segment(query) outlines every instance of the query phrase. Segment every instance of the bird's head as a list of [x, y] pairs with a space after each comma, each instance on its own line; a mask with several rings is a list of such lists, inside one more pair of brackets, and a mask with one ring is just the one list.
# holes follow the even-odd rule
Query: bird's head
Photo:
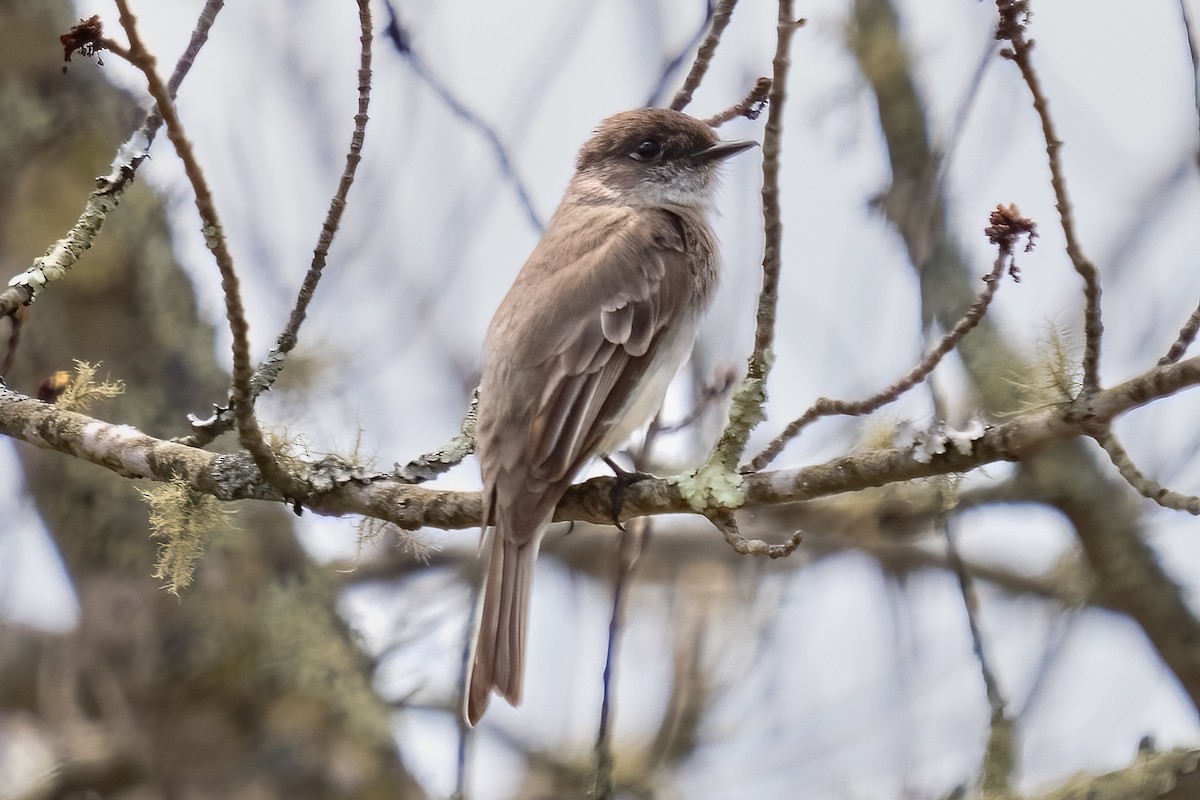
[[617, 114], [604, 120], [578, 154], [576, 177], [592, 185], [609, 199], [631, 205], [668, 208], [676, 206], [704, 207], [709, 203], [719, 165], [726, 159], [758, 144], [751, 140], [721, 141], [710, 126], [688, 115], [668, 109], [643, 108]]

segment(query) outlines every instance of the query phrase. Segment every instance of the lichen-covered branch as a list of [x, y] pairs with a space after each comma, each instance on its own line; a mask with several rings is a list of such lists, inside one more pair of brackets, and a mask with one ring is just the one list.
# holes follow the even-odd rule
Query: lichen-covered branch
[[1139, 753], [1134, 761], [1122, 769], [1099, 775], [1082, 774], [1074, 776], [1044, 793], [1027, 795], [1028, 800], [1174, 800], [1190, 800], [1200, 795], [1200, 749], [1176, 749], [1159, 753]]
[[[91, 192], [77, 221], [64, 237], [56, 242], [26, 270], [10, 280], [8, 288], [0, 292], [0, 317], [9, 316], [19, 307], [31, 303], [46, 285], [64, 277], [98, 236], [109, 214], [118, 207], [137, 170], [145, 159], [163, 119], [156, 106], [147, 115], [140, 127], [119, 147], [108, 174], [96, 179], [96, 188]], [[167, 86], [168, 94], [173, 97], [192, 66], [198, 53], [207, 40], [209, 31], [225, 0], [208, 0], [199, 16], [188, 46], [177, 62]]]
[[474, 391], [466, 414], [461, 424], [460, 433], [445, 446], [412, 460], [402, 467], [397, 465], [394, 475], [396, 479], [406, 483], [422, 483], [433, 479], [460, 463], [468, 455], [474, 452], [475, 440], [475, 431], [478, 411], [479, 391], [478, 386]]
[[[993, 462], [1026, 460], [1053, 443], [1091, 434], [1092, 425], [1106, 426], [1124, 413], [1200, 383], [1200, 356], [1157, 368], [1096, 394], [1090, 405], [1091, 414], [1083, 418], [1070, 403], [1027, 412], [937, 452], [912, 446], [858, 452], [805, 468], [744, 475], [741, 506], [756, 507], [809, 500], [907, 480], [962, 473]], [[0, 385], [0, 434], [90, 461], [127, 477], [163, 481], [182, 478], [195, 489], [223, 500], [250, 499], [281, 501], [285, 496], [265, 479], [249, 456], [218, 454], [151, 437], [130, 426], [112, 424], [29, 398]], [[358, 515], [380, 519], [410, 530], [426, 526], [447, 529], [475, 528], [481, 516], [479, 493], [431, 489], [402, 483], [390, 475], [377, 474], [341, 458], [332, 457], [298, 465], [299, 478], [314, 489], [304, 507], [325, 515]], [[677, 478], [638, 481], [625, 492], [621, 519], [670, 513], [705, 513], [716, 509], [695, 508]], [[555, 519], [610, 524], [613, 478], [601, 476], [570, 488], [556, 510]]]
[[771, 350], [774, 338], [779, 276], [781, 267], [782, 221], [779, 181], [783, 115], [787, 91], [787, 78], [790, 66], [790, 43], [795, 32], [804, 22], [795, 18], [792, 0], [780, 0], [778, 10], [776, 50], [774, 54], [768, 114], [763, 143], [763, 180], [762, 197], [765, 243], [762, 271], [762, 284], [757, 311], [754, 349], [748, 361], [747, 374], [732, 398], [728, 421], [709, 462], [731, 472], [735, 470], [752, 430], [765, 418], [766, 384], [773, 357]]
[[249, 328], [241, 298], [239, 281], [209, 185], [184, 129], [171, 97], [156, 70], [156, 60], [141, 41], [136, 21], [126, 0], [117, 0], [121, 23], [129, 40], [128, 50], [110, 41], [105, 42], [106, 48], [125, 58], [144, 74], [149, 92], [156, 102], [167, 130], [167, 135], [181, 161], [195, 195], [195, 204], [202, 221], [205, 241], [220, 271], [227, 318], [232, 336], [232, 404], [241, 443], [270, 482], [291, 498], [306, 495], [305, 488], [281, 463], [266, 441], [254, 413], [250, 384], [253, 372], [249, 349]]

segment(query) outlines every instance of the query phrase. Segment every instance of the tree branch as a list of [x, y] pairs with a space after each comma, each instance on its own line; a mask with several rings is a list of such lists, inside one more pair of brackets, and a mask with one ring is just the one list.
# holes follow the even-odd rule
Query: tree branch
[[757, 119], [768, 103], [772, 82], [770, 78], [760, 77], [744, 99], [729, 108], [705, 120], [710, 127], [716, 128], [737, 117], [745, 117], [751, 120]]
[[[743, 487], [745, 508], [803, 501], [913, 479], [966, 472], [989, 463], [1025, 460], [1052, 443], [1086, 435], [1133, 409], [1200, 384], [1199, 356], [1171, 365], [1157, 367], [1097, 394], [1089, 405], [1090, 414], [1081, 415], [1072, 402], [1023, 413], [998, 426], [983, 429], [970, 439], [957, 438], [939, 453], [924, 445], [857, 452], [810, 467], [745, 475]], [[66, 453], [132, 478], [166, 481], [181, 478], [196, 490], [224, 500], [247, 499], [282, 501], [283, 494], [266, 481], [249, 456], [218, 454], [151, 437], [130, 426], [109, 423], [34, 400], [0, 385], [0, 433], [33, 445]], [[377, 518], [411, 531], [424, 526], [446, 529], [476, 528], [481, 517], [480, 493], [431, 489], [405, 484], [335, 456], [299, 465], [300, 478], [316, 490], [304, 505], [317, 513], [334, 516], [355, 515]], [[671, 513], [704, 513], [711, 509], [695, 508], [677, 477], [640, 481], [627, 489], [620, 519]], [[614, 478], [601, 476], [571, 487], [556, 509], [554, 520], [611, 524], [611, 494]]]
[[957, 580], [967, 619], [973, 651], [979, 665], [990, 712], [989, 733], [984, 755], [982, 774], [979, 782], [983, 797], [1003, 797], [1010, 793], [1015, 767], [1016, 754], [1019, 750], [1014, 743], [1014, 724], [1006, 709], [1007, 705], [985, 646], [979, 620], [979, 601], [973, 580], [961, 556], [948, 509], [942, 509], [937, 523], [946, 545], [947, 559]]
[[1166, 488], [1144, 475], [1137, 467], [1114, 433], [1110, 430], [1096, 438], [1125, 480], [1143, 496], [1168, 509], [1184, 511], [1193, 515], [1200, 515], [1200, 497], [1186, 495]]
[[998, 207], [991, 217], [992, 225], [987, 232], [1001, 246], [991, 272], [983, 278], [986, 287], [967, 311], [933, 349], [929, 351], [913, 369], [892, 384], [864, 400], [849, 401], [820, 398], [800, 417], [793, 421], [760, 453], [751, 460], [745, 469], [757, 471], [762, 469], [777, 457], [789, 441], [810, 424], [820, 418], [835, 415], [858, 416], [868, 414], [895, 400], [925, 379], [942, 360], [983, 318], [994, 297], [1006, 269], [1012, 270], [1013, 250], [1017, 235], [1026, 234], [1030, 237], [1029, 249], [1036, 234], [1033, 222], [1021, 216], [1013, 205], [1008, 208]]
[[703, 80], [722, 35], [730, 20], [738, 0], [721, 0], [712, 16], [710, 30], [699, 48], [694, 62], [680, 89], [669, 106], [672, 110], [683, 111], [691, 101], [693, 93]]
[[763, 187], [761, 191], [764, 220], [765, 249], [762, 265], [762, 284], [756, 316], [756, 328], [753, 352], [748, 360], [747, 373], [731, 401], [728, 421], [709, 461], [732, 473], [744, 451], [751, 432], [765, 418], [766, 384], [773, 356], [770, 352], [774, 338], [779, 276], [781, 267], [782, 222], [779, 179], [783, 115], [787, 91], [787, 78], [790, 66], [789, 48], [794, 32], [804, 23], [795, 19], [792, 0], [780, 0], [777, 21], [777, 40], [769, 98], [769, 109], [763, 144]]
[[212, 194], [172, 100], [156, 69], [156, 60], [141, 41], [136, 21], [126, 0], [116, 0], [121, 23], [129, 40], [128, 50], [109, 40], [104, 42], [107, 49], [126, 59], [144, 74], [150, 94], [157, 103], [170, 139], [193, 188], [197, 210], [201, 218], [206, 245], [213, 255], [221, 275], [221, 282], [232, 339], [232, 378], [231, 397], [241, 445], [250, 452], [265, 477], [291, 497], [300, 496], [305, 489], [282, 465], [267, 443], [254, 415], [250, 382], [252, 377], [248, 335], [249, 329], [240, 295], [240, 285]]
[[546, 228], [535, 207], [530, 193], [524, 181], [519, 174], [511, 152], [497, 131], [453, 93], [447, 84], [442, 80], [413, 48], [410, 35], [400, 22], [394, 3], [386, 1], [385, 6], [389, 14], [389, 22], [385, 29], [386, 34], [400, 55], [408, 61], [418, 78], [426, 84], [452, 113], [483, 136], [493, 151], [498, 167], [513, 189], [532, 227], [540, 233]]
[[[147, 115], [138, 130], [118, 148], [108, 175], [97, 178], [96, 187], [89, 196], [82, 213], [67, 235], [53, 245], [26, 270], [9, 281], [9, 287], [0, 293], [0, 317], [9, 316], [18, 308], [31, 303], [46, 285], [65, 276], [98, 236], [108, 215], [119, 206], [127, 189], [145, 158], [162, 122], [161, 113], [156, 105]], [[177, 62], [167, 86], [168, 95], [173, 97], [192, 66], [200, 50], [207, 41], [209, 31], [225, 0], [208, 0], [199, 16], [188, 46]]]
[[1191, 345], [1200, 329], [1200, 305], [1198, 305], [1180, 331], [1178, 336], [1169, 349], [1168, 353], [1159, 360], [1159, 365], [1177, 362]]
[[1003, 49], [1000, 54], [1016, 64], [1031, 93], [1034, 107], [1041, 122], [1051, 174], [1051, 184], [1054, 192], [1069, 259], [1085, 284], [1085, 348], [1082, 360], [1083, 370], [1082, 390], [1086, 394], [1096, 391], [1099, 386], [1098, 370], [1103, 329], [1101, 309], [1101, 289], [1098, 271], [1084, 253], [1076, 235], [1073, 215], [1059, 153], [1062, 143], [1058, 138], [1040, 82], [1029, 55], [1034, 43], [1025, 37], [1025, 27], [1030, 13], [1028, 0], [996, 0], [1000, 17], [996, 39], [1010, 41], [1013, 49]]
[[[360, 28], [360, 65], [358, 73], [358, 108], [346, 157], [346, 163], [336, 191], [331, 201], [311, 262], [285, 329], [280, 333], [275, 346], [255, 371], [250, 380], [251, 403], [272, 387], [284, 368], [286, 356], [296, 345], [299, 331], [324, 269], [332, 242], [338, 230], [349, 192], [354, 180], [365, 138], [371, 88], [372, 22], [368, 0], [358, 0]], [[231, 397], [227, 407], [216, 407], [214, 415], [204, 421], [190, 416], [193, 433], [176, 441], [201, 448], [232, 428], [235, 423], [234, 403]]]

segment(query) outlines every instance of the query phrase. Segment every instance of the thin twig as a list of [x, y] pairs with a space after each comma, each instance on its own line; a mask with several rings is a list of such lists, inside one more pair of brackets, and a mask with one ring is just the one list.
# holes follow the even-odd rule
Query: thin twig
[[[139, 128], [118, 150], [108, 175], [98, 178], [81, 214], [67, 235], [54, 244], [25, 271], [11, 280], [8, 288], [0, 293], [0, 317], [9, 316], [20, 306], [29, 305], [47, 284], [64, 277], [98, 236], [108, 215], [121, 203], [125, 192], [145, 158], [161, 124], [161, 117], [156, 106], [147, 115]], [[208, 0], [198, 18], [188, 46], [177, 62], [167, 86], [169, 95], [173, 97], [192, 66], [198, 53], [207, 40], [209, 31], [225, 0]]]
[[[625, 610], [634, 572], [651, 534], [651, 519], [643, 517], [633, 520], [619, 536], [605, 663], [602, 679], [603, 691], [595, 749], [596, 757], [596, 775], [593, 788], [589, 796], [593, 800], [610, 800], [614, 796], [612, 738], [617, 658], [617, 650], [620, 643]], [[635, 468], [649, 448], [644, 444], [635, 462]]]
[[700, 45], [711, 24], [714, 13], [714, 6], [712, 0], [707, 0], [705, 7], [705, 15], [690, 38], [666, 64], [660, 72], [658, 78], [645, 103], [646, 107], [655, 107], [660, 106], [668, 85], [676, 73], [684, 64], [689, 54]]
[[[1198, 124], [1200, 124], [1200, 54], [1188, 11], [1186, 0], [1179, 0], [1179, 4], [1184, 31], [1187, 41], [1189, 54], [1193, 69], [1193, 83], [1194, 99]], [[1198, 148], [1196, 156], [1198, 165], [1200, 165], [1200, 148]]]
[[945, 186], [956, 151], [962, 140], [966, 124], [978, 98], [987, 71], [993, 64], [994, 37], [989, 35], [983, 45], [975, 68], [961, 98], [956, 103], [954, 116], [946, 133], [939, 146], [939, 157], [932, 160], [931, 168], [936, 169], [937, 178], [934, 184], [934, 195], [941, 198], [945, 193]]
[[397, 480], [412, 484], [418, 484], [436, 478], [458, 464], [474, 450], [479, 397], [479, 390], [476, 386], [458, 434], [447, 445], [411, 461], [402, 467], [396, 465], [394, 475]]
[[[209, 32], [217, 14], [224, 7], [224, 0], [207, 0], [191, 36], [187, 47], [177, 62], [175, 69], [167, 84], [168, 95], [173, 99], [179, 87], [201, 49], [207, 41]], [[156, 105], [148, 114], [140, 129], [149, 142], [153, 142], [162, 123], [162, 117]]]
[[254, 414], [250, 383], [253, 371], [250, 358], [248, 334], [249, 329], [240, 295], [240, 285], [210, 189], [165, 85], [157, 73], [155, 58], [144, 46], [127, 0], [116, 0], [121, 23], [129, 40], [128, 50], [107, 39], [105, 43], [109, 50], [126, 59], [144, 74], [150, 93], [157, 103], [170, 139], [183, 165], [194, 192], [196, 206], [202, 221], [205, 240], [218, 266], [232, 338], [232, 379], [231, 396], [241, 444], [251, 455], [266, 479], [287, 497], [298, 497], [303, 487], [281, 464], [265, 440]]
[[1195, 339], [1200, 326], [1200, 305], [1198, 305], [1182, 328], [1176, 340], [1171, 346], [1167, 354], [1157, 362], [1161, 366], [1177, 362], [1184, 354]]
[[733, 470], [745, 449], [751, 430], [765, 418], [766, 382], [772, 359], [770, 352], [774, 338], [779, 276], [781, 265], [782, 221], [779, 180], [783, 114], [787, 92], [787, 77], [790, 65], [789, 50], [793, 34], [803, 22], [795, 19], [792, 0], [780, 0], [777, 23], [777, 44], [773, 62], [773, 73], [763, 145], [763, 179], [762, 198], [765, 243], [762, 283], [757, 312], [754, 350], [748, 361], [747, 374], [731, 401], [730, 418], [714, 450], [712, 461]]
[[1168, 509], [1185, 511], [1193, 515], [1200, 515], [1200, 497], [1186, 495], [1166, 488], [1146, 476], [1141, 472], [1111, 430], [1097, 437], [1097, 441], [1104, 449], [1127, 483], [1145, 497]]
[[702, 81], [707, 71], [722, 35], [730, 20], [738, 0], [720, 0], [712, 18], [711, 26], [707, 35], [698, 50], [696, 58], [682, 86], [672, 101], [670, 108], [677, 111], [683, 111], [691, 101], [693, 93]]
[[723, 535], [726, 541], [738, 555], [765, 556], [774, 559], [789, 556], [798, 548], [802, 541], [802, 534], [798, 531], [792, 534], [786, 542], [774, 544], [758, 539], [747, 539], [741, 533], [732, 511], [719, 509], [710, 512], [705, 515]]
[[939, 517], [938, 527], [946, 543], [948, 561], [957, 579], [967, 618], [974, 654], [979, 664], [990, 711], [989, 737], [985, 750], [981, 788], [984, 797], [1004, 797], [1009, 792], [1013, 772], [1015, 753], [1013, 723], [1006, 710], [1006, 703], [985, 650], [982, 633], [978, 622], [979, 604], [973, 581], [957, 546], [948, 513], [944, 511]]
[[[1015, 239], [1001, 238], [998, 242], [1000, 249], [990, 273], [984, 277], [985, 288], [955, 325], [922, 359], [912, 370], [885, 388], [864, 400], [850, 401], [821, 397], [800, 417], [792, 421], [762, 452], [755, 456], [742, 471], [758, 471], [770, 464], [782, 451], [788, 442], [815, 420], [830, 416], [860, 416], [871, 413], [894, 401], [925, 379], [950, 351], [982, 320], [1000, 285], [1005, 271], [1011, 267]], [[1032, 222], [1018, 215], [1011, 220], [1018, 227], [1028, 225], [1032, 234]], [[1015, 213], [1016, 209], [1011, 206], [1007, 209], [999, 208], [993, 213], [993, 222], [998, 212]]]
[[[613, 579], [613, 596], [608, 631], [605, 663], [602, 679], [602, 699], [595, 748], [595, 776], [589, 800], [611, 800], [615, 790], [613, 781], [612, 726], [615, 693], [617, 648], [621, 639], [624, 613], [633, 576], [653, 532], [653, 524], [650, 518], [636, 518], [628, 527], [618, 526], [621, 530]], [[663, 431], [660, 408], [652, 419], [640, 445], [631, 452], [632, 466], [635, 473], [640, 472], [653, 450], [659, 434]]]
[[23, 324], [27, 311], [24, 306], [19, 306], [8, 316], [10, 327], [9, 334], [4, 356], [0, 361], [0, 379], [7, 375], [14, 364], [17, 350], [20, 340]]
[[754, 86], [743, 100], [731, 107], [705, 120], [705, 123], [714, 128], [719, 127], [726, 122], [739, 117], [745, 117], [754, 121], [760, 116], [763, 109], [767, 106], [772, 83], [771, 79], [766, 77], [760, 77]]
[[[285, 366], [286, 356], [296, 345], [298, 332], [322, 275], [333, 239], [338, 231], [350, 189], [353, 183], [364, 143], [371, 92], [372, 23], [368, 0], [358, 0], [360, 28], [360, 65], [358, 73], [358, 107], [346, 157], [346, 163], [336, 191], [331, 200], [312, 259], [286, 326], [277, 338], [276, 345], [258, 366], [250, 382], [250, 396], [252, 402], [272, 387]], [[216, 407], [212, 416], [204, 420], [189, 416], [193, 433], [175, 440], [193, 447], [203, 447], [232, 428], [235, 422], [232, 397], [228, 405]]]
[[435, 94], [452, 113], [483, 136], [491, 148], [501, 172], [512, 187], [532, 226], [540, 233], [544, 231], [545, 225], [535, 207], [531, 195], [519, 174], [516, 165], [507, 145], [503, 142], [496, 130], [458, 98], [451, 90], [432, 70], [414, 49], [408, 32], [400, 23], [398, 14], [392, 2], [385, 2], [389, 17], [389, 22], [385, 30], [387, 36], [401, 56], [408, 60], [418, 78], [425, 82]]
[[1083, 371], [1082, 390], [1086, 396], [1099, 390], [1098, 371], [1103, 330], [1100, 280], [1095, 265], [1085, 256], [1077, 237], [1059, 152], [1062, 144], [1057, 136], [1044, 94], [1030, 56], [1033, 43], [1026, 38], [1024, 27], [1030, 14], [1028, 0], [996, 0], [1000, 18], [995, 38], [1009, 41], [1013, 47], [1000, 50], [1002, 56], [1016, 63], [1031, 94], [1034, 107], [1041, 121], [1057, 208], [1066, 242], [1066, 250], [1074, 268], [1084, 281], [1085, 309], [1084, 321], [1085, 348], [1082, 360]]
[[464, 575], [469, 592], [468, 608], [472, 610], [467, 623], [463, 628], [459, 654], [459, 670], [456, 685], [463, 688], [456, 696], [456, 711], [451, 715], [455, 722], [456, 748], [455, 771], [455, 790], [449, 800], [465, 800], [469, 797], [468, 786], [468, 768], [472, 760], [475, 741], [475, 728], [468, 723], [465, 712], [466, 692], [469, 682], [476, 631], [474, 612], [479, 607], [483, 578], [483, 563], [477, 557], [468, 562]]
[[288, 353], [296, 344], [299, 329], [305, 318], [307, 309], [321, 277], [333, 239], [337, 233], [346, 204], [346, 200], [360, 162], [364, 142], [370, 102], [372, 72], [371, 67], [373, 34], [369, 0], [358, 0], [360, 31], [360, 64], [358, 72], [358, 106], [344, 168], [336, 191], [331, 201], [312, 260], [286, 327], [277, 340], [276, 349], [283, 354]]

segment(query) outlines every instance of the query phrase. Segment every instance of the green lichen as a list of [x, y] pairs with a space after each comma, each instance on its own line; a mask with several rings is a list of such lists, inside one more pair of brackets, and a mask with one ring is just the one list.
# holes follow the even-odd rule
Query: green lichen
[[230, 528], [232, 511], [212, 497], [193, 490], [185, 480], [177, 478], [140, 493], [150, 509], [149, 520], [152, 536], [161, 543], [154, 576], [165, 581], [166, 590], [175, 596], [191, 583], [196, 564], [203, 555], [216, 533]]
[[679, 476], [673, 480], [681, 495], [693, 510], [700, 513], [717, 508], [733, 510], [745, 504], [746, 498], [743, 489], [744, 477], [738, 472], [728, 469], [716, 460], [711, 460], [697, 470]]

